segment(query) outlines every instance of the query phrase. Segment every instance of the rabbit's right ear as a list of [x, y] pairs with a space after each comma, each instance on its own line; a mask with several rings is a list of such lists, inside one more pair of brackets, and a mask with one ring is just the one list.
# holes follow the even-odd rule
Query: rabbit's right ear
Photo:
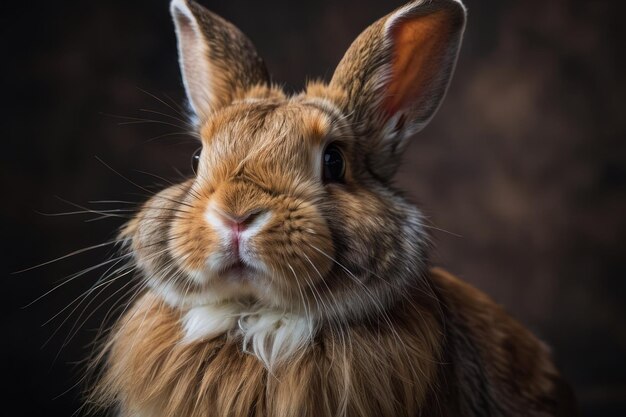
[[197, 116], [202, 119], [207, 117], [216, 110], [229, 104], [240, 94], [257, 85], [269, 85], [269, 76], [264, 63], [250, 40], [234, 25], [204, 8], [192, 0], [172, 0], [170, 8], [175, 25], [178, 43], [179, 59], [184, 84], [191, 107]]
[[351, 120], [356, 132], [363, 140], [370, 166], [382, 177], [390, 177], [397, 167], [399, 155], [406, 145], [407, 139], [426, 125], [434, 115], [445, 94], [454, 69], [465, 25], [465, 8], [460, 0], [415, 0], [379, 20], [366, 29], [353, 43], [336, 69], [330, 84], [346, 93], [342, 108]]

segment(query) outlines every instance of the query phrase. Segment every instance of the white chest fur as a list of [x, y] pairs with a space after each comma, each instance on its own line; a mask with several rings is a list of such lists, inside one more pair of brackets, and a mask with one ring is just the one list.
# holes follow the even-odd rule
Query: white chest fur
[[191, 343], [203, 340], [209, 340], [229, 332], [233, 332], [242, 338], [242, 350], [254, 355], [271, 371], [278, 365], [294, 355], [303, 352], [312, 340], [315, 332], [315, 326], [313, 320], [302, 316], [266, 308], [257, 308], [234, 303], [204, 305], [191, 308], [182, 318], [182, 325], [184, 329], [184, 336], [183, 343]]

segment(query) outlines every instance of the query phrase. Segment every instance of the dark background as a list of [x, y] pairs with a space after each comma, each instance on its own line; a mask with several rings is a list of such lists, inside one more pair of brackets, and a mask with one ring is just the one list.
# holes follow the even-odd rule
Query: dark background
[[[468, 0], [469, 24], [457, 72], [445, 103], [431, 125], [413, 140], [398, 180], [442, 232], [434, 230], [437, 262], [488, 293], [553, 347], [555, 358], [564, 375], [572, 382], [586, 416], [626, 416], [626, 266], [626, 118], [624, 114], [624, 11], [620, 1]], [[107, 259], [107, 248], [84, 253], [20, 275], [9, 273], [112, 238], [123, 219], [117, 218], [85, 223], [91, 216], [45, 216], [41, 214], [75, 210], [55, 196], [92, 208], [124, 208], [123, 204], [88, 203], [94, 200], [142, 201], [146, 194], [99, 162], [95, 156], [143, 187], [163, 182], [137, 170], [176, 180], [179, 170], [189, 173], [190, 155], [197, 146], [183, 134], [175, 111], [160, 101], [184, 103], [167, 1], [95, 1], [15, 1], [3, 6], [0, 29], [2, 48], [2, 146], [2, 283], [0, 294], [2, 336], [0, 340], [3, 411], [12, 416], [68, 416], [79, 408], [82, 364], [105, 313], [124, 295], [107, 290], [86, 307], [69, 308], [46, 326], [41, 325], [88, 289], [106, 268], [85, 274], [27, 308], [21, 308], [52, 288], [61, 278]], [[368, 24], [399, 5], [399, 1], [351, 0], [280, 1], [208, 0], [203, 3], [241, 27], [258, 46], [276, 80], [291, 90], [300, 89], [305, 78], [328, 77], [350, 42]], [[163, 121], [120, 125], [128, 120], [114, 115]], [[68, 341], [75, 325], [81, 329]]]

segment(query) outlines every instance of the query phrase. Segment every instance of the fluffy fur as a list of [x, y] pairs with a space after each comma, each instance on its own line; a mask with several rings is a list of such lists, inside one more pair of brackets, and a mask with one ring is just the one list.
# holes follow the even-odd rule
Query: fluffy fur
[[[105, 367], [90, 398], [96, 405], [118, 408], [122, 416], [259, 416], [514, 416], [551, 416], [563, 409], [559, 378], [544, 345], [485, 296], [442, 271], [429, 269], [428, 242], [420, 212], [389, 184], [407, 139], [431, 119], [445, 94], [455, 64], [465, 24], [465, 9], [458, 0], [414, 1], [374, 23], [350, 47], [329, 84], [311, 83], [303, 93], [289, 97], [269, 83], [267, 72], [250, 41], [232, 25], [191, 1], [175, 0], [171, 3], [178, 36], [184, 84], [194, 111], [203, 148], [196, 176], [153, 195], [122, 232], [147, 288], [113, 329], [98, 359]], [[343, 154], [346, 166], [344, 177], [336, 183], [322, 180], [323, 151], [330, 143]]]
[[213, 339], [229, 332], [240, 338], [243, 350], [256, 356], [271, 373], [280, 365], [308, 347], [317, 331], [314, 321], [309, 317], [282, 312], [257, 306], [248, 306], [244, 304], [227, 303], [225, 304], [210, 304], [194, 307], [188, 310], [182, 318], [184, 333], [183, 342], [190, 343]]
[[96, 392], [96, 398], [105, 403], [118, 403], [124, 415], [185, 416], [332, 416], [336, 415], [359, 416], [416, 416], [436, 375], [440, 338], [434, 318], [429, 311], [414, 311], [422, 320], [404, 316], [412, 310], [389, 312], [388, 319], [396, 323], [392, 326], [382, 319], [341, 328], [323, 329], [317, 334], [315, 343], [291, 356], [289, 361], [270, 372], [259, 358], [242, 350], [245, 339], [237, 330], [213, 339], [188, 342], [180, 325], [181, 312], [166, 305], [157, 296], [145, 295], [118, 325], [109, 344], [109, 366]]

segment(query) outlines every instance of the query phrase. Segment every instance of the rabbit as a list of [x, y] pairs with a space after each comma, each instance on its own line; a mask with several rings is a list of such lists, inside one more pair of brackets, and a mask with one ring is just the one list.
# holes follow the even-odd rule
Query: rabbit
[[288, 95], [271, 82], [267, 69], [251, 41], [232, 24], [191, 0], [173, 0], [170, 7], [176, 31], [182, 79], [201, 145], [195, 176], [154, 194], [120, 231], [146, 289], [130, 304], [112, 328], [97, 357], [102, 369], [88, 399], [95, 406], [116, 409], [122, 417], [296, 416], [300, 417], [351, 416], [575, 416], [573, 396], [553, 363], [548, 347], [484, 294], [429, 262], [430, 243], [423, 216], [391, 183], [409, 139], [431, 121], [445, 94], [456, 64], [466, 22], [466, 9], [460, 0], [414, 0], [371, 24], [350, 46], [329, 82], [309, 82], [302, 93]]

